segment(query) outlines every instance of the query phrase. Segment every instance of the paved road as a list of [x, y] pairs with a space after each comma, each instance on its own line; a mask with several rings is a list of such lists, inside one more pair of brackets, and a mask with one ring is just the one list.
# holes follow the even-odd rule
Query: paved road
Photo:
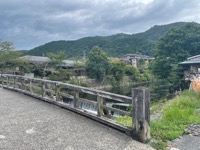
[[200, 150], [200, 142], [199, 144], [200, 140], [200, 136], [199, 136], [184, 135], [180, 138], [182, 139], [176, 139], [174, 143], [173, 143], [178, 149], [183, 150]]
[[113, 129], [89, 119], [85, 117], [81, 116], [69, 111], [56, 106], [24, 95], [19, 93], [9, 91], [4, 89], [0, 89], [0, 150], [151, 150], [152, 148], [147, 145], [136, 142], [126, 135]]

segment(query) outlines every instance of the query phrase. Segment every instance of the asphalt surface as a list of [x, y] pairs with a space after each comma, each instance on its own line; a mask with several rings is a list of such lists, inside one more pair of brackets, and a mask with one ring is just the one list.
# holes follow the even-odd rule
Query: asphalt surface
[[185, 135], [179, 139], [176, 139], [176, 141], [174, 143], [176, 147], [177, 148], [181, 150], [200, 150], [200, 136]]
[[149, 146], [138, 142], [133, 140], [125, 134], [106, 126], [82, 116], [48, 103], [29, 97], [19, 93], [3, 89], [0, 89], [0, 150], [149, 150], [154, 149]]

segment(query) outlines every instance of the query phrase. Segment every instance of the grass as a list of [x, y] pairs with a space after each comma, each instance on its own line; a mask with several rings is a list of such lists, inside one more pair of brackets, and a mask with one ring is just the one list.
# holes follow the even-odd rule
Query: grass
[[155, 142], [151, 142], [150, 145], [157, 150], [165, 150], [167, 146], [167, 144], [165, 142], [161, 141], [157, 141]]
[[183, 134], [185, 128], [189, 125], [193, 123], [200, 123], [200, 117], [197, 113], [196, 109], [200, 107], [200, 96], [195, 93], [191, 91], [183, 91], [180, 96], [177, 96], [177, 97], [170, 101], [164, 106], [161, 119], [154, 121], [151, 122], [151, 133], [152, 137], [154, 137], [163, 141], [172, 140]]
[[[164, 144], [166, 141], [175, 139], [180, 136], [184, 134], [184, 129], [188, 127], [190, 124], [195, 123], [200, 123], [200, 116], [195, 109], [200, 108], [200, 95], [197, 94], [192, 91], [185, 91], [180, 94], [180, 95], [175, 97], [174, 99], [161, 104], [159, 103], [157, 104], [162, 106], [161, 107], [157, 107], [155, 103], [153, 106], [153, 111], [156, 112], [155, 108], [161, 108], [162, 116], [159, 120], [151, 121], [151, 126], [150, 124], [151, 130], [151, 136], [159, 142], [155, 143], [152, 143], [152, 147], [156, 148], [157, 149], [163, 149]], [[130, 126], [132, 121], [131, 118], [125, 117], [120, 117], [119, 119], [117, 118], [114, 120], [125, 125]]]
[[116, 122], [126, 126], [132, 127], [132, 117], [126, 116], [122, 116], [124, 117], [118, 117], [114, 119]]

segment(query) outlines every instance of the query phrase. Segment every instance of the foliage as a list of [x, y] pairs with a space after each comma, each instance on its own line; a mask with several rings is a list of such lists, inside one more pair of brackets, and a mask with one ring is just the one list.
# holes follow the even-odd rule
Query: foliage
[[61, 65], [64, 59], [66, 59], [66, 56], [64, 51], [60, 51], [56, 52], [53, 52], [55, 53], [51, 52], [47, 53], [48, 58], [50, 59], [52, 64], [55, 65]]
[[199, 43], [200, 35], [200, 25], [195, 23], [189, 23], [179, 28], [174, 28], [167, 32], [166, 35], [161, 38], [158, 42], [156, 50], [156, 55], [155, 53], [156, 58], [154, 62], [151, 67], [152, 67], [153, 71], [158, 77], [162, 79], [166, 79], [172, 83], [180, 84], [180, 79], [183, 77], [182, 68], [178, 67], [178, 63], [182, 61], [186, 60], [187, 57], [196, 55], [200, 53], [200, 41]]
[[11, 66], [9, 67], [16, 67], [14, 68], [19, 67], [19, 71], [23, 73], [31, 73], [33, 70], [33, 65], [31, 65], [29, 61], [25, 60], [18, 59], [12, 60], [11, 59], [10, 64]]
[[11, 51], [15, 50], [13, 43], [8, 41], [1, 41], [0, 39], [0, 49], [1, 53], [3, 51]]
[[74, 70], [70, 69], [65, 69], [59, 68], [57, 69], [50, 72], [52, 73], [47, 74], [47, 78], [48, 76], [50, 80], [59, 81], [65, 82], [66, 80], [70, 80], [70, 77], [74, 75], [74, 73], [75, 75]]
[[116, 62], [118, 63], [112, 63], [112, 66], [111, 73], [115, 80], [118, 81], [122, 80], [125, 74], [125, 70], [126, 64], [121, 62]]
[[86, 69], [89, 76], [89, 77], [97, 79], [97, 81], [102, 81], [106, 75], [108, 75], [109, 72], [111, 68], [111, 64], [105, 52], [103, 52], [98, 46], [94, 46], [96, 47], [93, 47], [91, 52], [88, 57], [88, 59], [86, 63]]
[[77, 85], [85, 87], [89, 87], [89, 86], [88, 82], [84, 81], [80, 81], [82, 80], [75, 78], [71, 78], [73, 79], [70, 79], [68, 83], [70, 84]]
[[151, 142], [150, 145], [157, 150], [166, 150], [167, 145], [168, 144], [162, 141], [154, 141], [156, 142]]
[[8, 41], [0, 41], [0, 63], [4, 63], [6, 61], [14, 59], [20, 56], [20, 53], [16, 51], [14, 51], [15, 49], [13, 43]]
[[140, 73], [138, 69], [139, 68], [131, 67], [127, 67], [126, 73], [130, 74], [131, 76], [132, 74], [133, 81], [138, 82], [136, 81], [140, 81]]
[[92, 47], [96, 45], [103, 49], [109, 56], [121, 56], [128, 53], [134, 53], [139, 52], [143, 54], [149, 55], [153, 55], [153, 49], [155, 48], [155, 44], [160, 37], [162, 36], [173, 27], [181, 26], [188, 23], [179, 22], [181, 23], [175, 23], [167, 25], [157, 26], [155, 26], [148, 30], [142, 33], [134, 34], [130, 35], [126, 34], [118, 34], [110, 36], [103, 37], [99, 36], [92, 37], [88, 37], [73, 41], [55, 41], [48, 43], [45, 44], [35, 48], [29, 51], [25, 51], [26, 55], [38, 55], [43, 56], [41, 55], [46, 54], [49, 52], [53, 52], [61, 50], [61, 49], [64, 50], [67, 55], [67, 56], [72, 57], [80, 57], [79, 58], [84, 56], [84, 52], [87, 56], [92, 48]]
[[122, 117], [116, 117], [114, 120], [118, 123], [122, 124], [126, 126], [132, 127], [132, 118], [128, 116], [124, 116]]
[[48, 58], [51, 60], [50, 64], [49, 64], [53, 69], [49, 76], [50, 80], [63, 81], [63, 82], [70, 79], [70, 76], [74, 75], [74, 70], [68, 69], [62, 69], [61, 64], [62, 66], [63, 60], [67, 59], [66, 58], [66, 55], [64, 51], [58, 51], [56, 52], [51, 52], [47, 53]]
[[137, 67], [141, 69], [145, 69], [146, 67], [146, 65], [145, 60], [141, 59], [139, 59], [137, 63]]
[[177, 23], [173, 23], [165, 25], [156, 25], [151, 28], [148, 30], [142, 33], [137, 34], [135, 35], [139, 38], [146, 39], [146, 38], [151, 41], [156, 41], [160, 38], [167, 32], [172, 28], [176, 27], [180, 27], [188, 23], [184, 22], [175, 22]]
[[[15, 49], [13, 43], [8, 41], [1, 41], [0, 39], [0, 64], [1, 72], [8, 73], [13, 73], [14, 70], [15, 72], [15, 68], [16, 66], [19, 62], [16, 60], [15, 59], [20, 56], [20, 53], [16, 51], [14, 51]], [[10, 68], [8, 67], [6, 66], [10, 66]]]
[[[0, 63], [0, 66], [1, 70], [5, 73], [9, 73], [20, 74], [29, 73], [33, 71], [33, 67], [28, 61], [19, 59], [10, 59], [12, 60], [8, 60], [4, 62]], [[16, 69], [17, 68], [19, 69]]]

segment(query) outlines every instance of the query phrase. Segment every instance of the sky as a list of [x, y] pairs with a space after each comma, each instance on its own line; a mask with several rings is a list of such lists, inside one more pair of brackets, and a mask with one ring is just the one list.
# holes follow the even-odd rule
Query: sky
[[0, 0], [0, 39], [4, 41], [9, 41], [13, 42], [16, 49], [19, 50], [28, 50], [52, 41], [63, 40], [74, 40], [90, 36], [106, 36], [121, 33], [131, 34], [143, 32], [155, 25], [162, 25], [180, 21], [189, 22], [196, 22], [200, 23], [200, 0]]

